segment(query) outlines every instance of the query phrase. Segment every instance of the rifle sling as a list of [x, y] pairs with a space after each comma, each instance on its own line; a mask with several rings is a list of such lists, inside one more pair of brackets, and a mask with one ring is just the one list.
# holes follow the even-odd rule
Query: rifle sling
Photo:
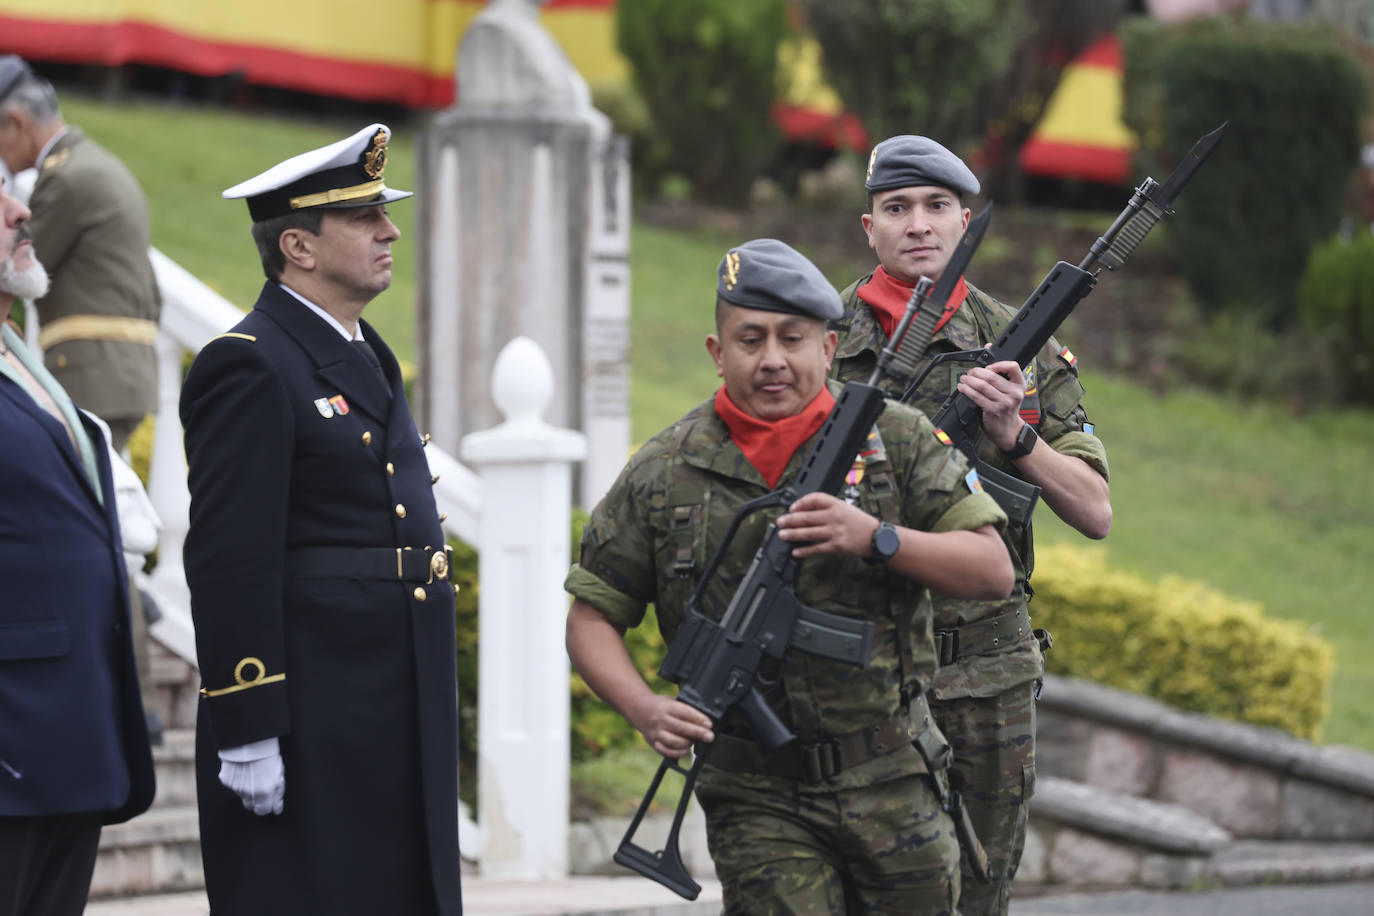
[[923, 734], [931, 731], [929, 707], [924, 694], [912, 701], [909, 715], [901, 714], [883, 723], [818, 742], [787, 745], [770, 758], [758, 742], [718, 733], [709, 748], [707, 765], [732, 773], [764, 774], [777, 778], [809, 784], [815, 784], [853, 767], [893, 752], [918, 741]]

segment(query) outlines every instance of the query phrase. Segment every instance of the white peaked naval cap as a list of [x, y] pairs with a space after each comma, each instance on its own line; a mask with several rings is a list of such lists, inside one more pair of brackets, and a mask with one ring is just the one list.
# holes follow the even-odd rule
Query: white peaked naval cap
[[411, 192], [386, 188], [383, 179], [390, 131], [387, 125], [373, 124], [338, 142], [300, 154], [275, 165], [260, 174], [221, 192], [224, 199], [246, 199], [253, 222], [259, 222], [305, 208], [340, 209], [384, 204], [412, 196]]

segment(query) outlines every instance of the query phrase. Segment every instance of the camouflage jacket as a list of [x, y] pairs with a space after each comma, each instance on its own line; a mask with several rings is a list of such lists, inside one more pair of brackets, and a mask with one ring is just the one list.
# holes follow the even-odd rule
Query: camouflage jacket
[[[631, 459], [585, 526], [579, 561], [566, 577], [566, 590], [602, 611], [615, 624], [628, 628], [642, 622], [647, 603], [655, 603], [660, 631], [670, 644], [683, 620], [684, 608], [706, 564], [740, 505], [771, 490], [732, 440], [709, 399], [648, 442]], [[876, 627], [870, 664], [861, 668], [794, 650], [785, 657], [768, 701], [804, 742], [815, 742], [889, 720], [898, 715], [902, 670], [897, 631], [904, 628], [912, 634], [914, 678], [928, 688], [935, 670], [929, 597], [925, 587], [853, 557], [816, 557], [803, 563], [797, 590], [803, 603], [823, 611], [871, 620]], [[854, 470], [845, 496], [872, 514], [911, 528], [931, 531], [968, 530], [986, 524], [1005, 525], [1005, 516], [989, 496], [969, 490], [965, 458], [939, 444], [926, 417], [899, 405], [889, 403]], [[700, 611], [719, 620], [778, 509], [751, 514], [733, 539], [715, 580], [706, 585]], [[909, 747], [845, 771], [829, 782], [830, 787], [857, 786], [922, 771], [918, 755]], [[719, 725], [722, 732], [750, 738], [747, 723], [736, 710]], [[779, 482], [779, 488], [795, 480], [810, 442], [796, 450]], [[899, 628], [895, 614], [908, 615]]]
[[[1021, 412], [1046, 442], [1061, 453], [1081, 458], [1105, 477], [1109, 476], [1105, 449], [1093, 433], [1081, 400], [1084, 393], [1072, 355], [1052, 337], [1027, 369], [1027, 393]], [[941, 670], [935, 686], [938, 699], [951, 699], [964, 696], [991, 696], [1043, 674], [1043, 657], [1031, 634], [993, 654], [968, 656]], [[867, 380], [887, 339], [870, 306], [857, 297], [857, 289], [871, 280], [871, 274], [856, 281], [840, 294], [847, 311], [832, 327], [840, 336], [830, 375], [842, 381]], [[989, 603], [933, 595], [936, 628], [950, 628], [1014, 611], [1027, 605], [1027, 583], [1034, 566], [1032, 525], [1020, 530], [1006, 529], [1004, 536], [1018, 576], [1018, 586], [1007, 600]], [[996, 339], [1017, 311], [968, 284], [968, 298], [933, 339], [926, 353], [975, 350]], [[969, 365], [951, 362], [936, 367], [909, 403], [927, 416], [934, 416]], [[979, 438], [978, 455], [993, 466], [1016, 476], [1016, 466], [983, 436]], [[922, 372], [931, 360], [924, 358], [916, 362], [916, 373]]]

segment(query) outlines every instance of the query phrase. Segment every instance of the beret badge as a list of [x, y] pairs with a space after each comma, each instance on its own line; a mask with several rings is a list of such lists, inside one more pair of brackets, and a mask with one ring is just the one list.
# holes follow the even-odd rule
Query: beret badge
[[722, 277], [727, 289], [733, 290], [738, 281], [740, 265], [740, 258], [737, 251], [731, 251], [726, 254], [725, 263], [726, 269]]

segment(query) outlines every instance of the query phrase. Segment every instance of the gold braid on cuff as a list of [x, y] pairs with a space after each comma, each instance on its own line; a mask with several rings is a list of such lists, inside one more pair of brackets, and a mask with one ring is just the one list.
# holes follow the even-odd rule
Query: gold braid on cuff
[[[211, 690], [204, 688], [200, 689], [200, 696], [211, 698], [241, 691], [260, 686], [285, 680], [285, 673], [266, 675], [265, 666], [260, 659], [253, 657], [245, 657], [236, 666], [234, 670], [235, 684], [227, 687]], [[256, 667], [255, 677], [244, 677], [244, 669], [250, 666]]]

